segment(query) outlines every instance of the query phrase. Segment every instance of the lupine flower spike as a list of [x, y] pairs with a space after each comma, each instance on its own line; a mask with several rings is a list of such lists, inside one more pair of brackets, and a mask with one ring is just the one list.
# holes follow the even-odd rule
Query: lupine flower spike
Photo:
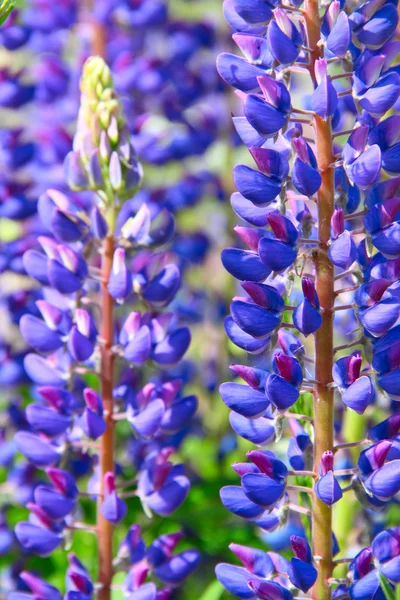
[[[236, 434], [257, 446], [246, 454], [250, 462], [233, 464], [241, 484], [222, 487], [221, 501], [228, 510], [262, 530], [261, 538], [273, 542], [272, 530], [301, 521], [301, 534], [289, 537], [294, 556], [290, 561], [271, 552], [230, 545], [241, 565], [218, 564], [216, 576], [228, 592], [241, 599], [287, 599], [306, 596], [315, 600], [392, 598], [399, 576], [400, 547], [394, 530], [384, 530], [386, 519], [375, 520], [372, 511], [383, 510], [400, 490], [399, 420], [396, 411], [400, 381], [398, 263], [400, 252], [398, 240], [399, 206], [398, 116], [389, 113], [396, 105], [400, 88], [395, 33], [398, 22], [397, 3], [368, 1], [358, 4], [336, 1], [326, 4], [307, 0], [285, 4], [224, 0], [224, 13], [244, 58], [225, 53], [216, 60], [221, 77], [234, 88], [242, 108], [233, 123], [258, 168], [236, 165], [232, 176], [238, 191], [232, 195], [232, 207], [243, 222], [235, 228], [240, 244], [222, 251], [222, 265], [239, 280], [247, 296], [234, 298], [224, 327], [231, 342], [248, 353], [248, 363], [231, 366], [232, 377], [242, 379], [221, 384], [221, 398], [231, 411], [230, 422]], [[396, 412], [378, 423], [373, 420], [372, 406], [384, 416], [388, 407]], [[348, 530], [354, 523], [355, 533], [350, 542]], [[340, 539], [341, 558], [334, 562]], [[274, 452], [264, 448], [275, 440]], [[380, 531], [373, 540], [369, 530]]]

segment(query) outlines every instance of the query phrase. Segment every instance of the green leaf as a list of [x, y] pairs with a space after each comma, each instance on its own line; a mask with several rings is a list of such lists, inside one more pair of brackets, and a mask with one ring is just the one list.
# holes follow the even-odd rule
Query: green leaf
[[395, 593], [391, 585], [386, 577], [381, 573], [379, 573], [379, 579], [381, 588], [385, 596], [386, 600], [396, 600], [395, 595]]
[[219, 600], [224, 590], [224, 589], [221, 584], [217, 581], [213, 581], [206, 589], [205, 591], [198, 600]]
[[0, 26], [5, 22], [15, 5], [15, 0], [2, 0], [0, 3]]

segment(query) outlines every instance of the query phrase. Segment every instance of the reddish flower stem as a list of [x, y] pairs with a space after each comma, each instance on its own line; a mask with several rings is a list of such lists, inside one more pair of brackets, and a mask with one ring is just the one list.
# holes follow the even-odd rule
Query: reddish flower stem
[[[331, 119], [324, 120], [317, 115], [314, 119], [314, 126], [318, 167], [322, 178], [322, 183], [318, 193], [318, 237], [320, 245], [314, 252], [314, 258], [316, 273], [315, 283], [322, 310], [322, 324], [315, 336], [315, 378], [318, 383], [314, 388], [314, 429], [315, 433], [314, 450], [314, 469], [316, 473], [321, 456], [326, 451], [333, 451], [334, 446], [333, 431], [333, 407], [334, 389], [329, 385], [332, 381], [333, 352], [333, 309], [335, 296], [334, 289], [334, 269], [327, 252], [330, 238], [330, 223], [334, 208], [334, 170], [330, 166], [335, 161], [331, 123]], [[329, 583], [333, 573], [332, 550], [332, 510], [314, 494], [312, 505], [312, 538], [313, 554], [321, 557], [317, 564], [318, 576], [312, 591], [312, 600], [330, 600], [331, 594]], [[323, 56], [323, 47], [319, 45], [321, 21], [318, 0], [305, 0], [305, 18], [308, 46], [313, 49], [310, 55], [310, 72], [315, 84], [314, 69], [315, 61]]]
[[103, 245], [101, 297], [101, 336], [104, 342], [101, 348], [101, 391], [107, 427], [104, 434], [100, 439], [99, 464], [99, 496], [97, 506], [98, 548], [99, 572], [98, 577], [101, 587], [98, 593], [98, 600], [111, 600], [111, 584], [113, 572], [112, 562], [113, 558], [112, 546], [113, 536], [113, 525], [103, 517], [100, 510], [104, 497], [104, 477], [105, 473], [114, 471], [114, 431], [113, 408], [113, 369], [114, 355], [112, 351], [114, 334], [113, 319], [113, 311], [114, 301], [108, 291], [108, 283], [112, 266], [114, 247], [114, 237], [110, 235], [105, 238]]

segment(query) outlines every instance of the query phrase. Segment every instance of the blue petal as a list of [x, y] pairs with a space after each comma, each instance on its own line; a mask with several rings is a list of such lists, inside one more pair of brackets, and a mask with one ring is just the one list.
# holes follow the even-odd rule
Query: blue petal
[[250, 353], [256, 353], [260, 352], [268, 346], [270, 342], [270, 338], [262, 339], [256, 339], [246, 333], [233, 321], [232, 317], [229, 316], [225, 318], [224, 323], [225, 332], [231, 341], [240, 348]]
[[319, 499], [323, 502], [329, 506], [336, 502], [341, 498], [343, 494], [339, 484], [334, 476], [332, 471], [329, 471], [326, 475], [322, 476], [315, 484], [315, 491]]
[[384, 43], [390, 39], [396, 28], [398, 21], [396, 6], [388, 2], [379, 10], [375, 13], [373, 17], [369, 20], [358, 30], [356, 34], [360, 42], [368, 48], [380, 48]]
[[382, 115], [392, 107], [398, 99], [400, 90], [400, 78], [397, 73], [388, 73], [379, 79], [377, 83], [366, 91], [363, 95], [358, 98], [359, 103], [362, 108], [374, 116]]
[[258, 248], [259, 254], [262, 261], [267, 267], [273, 271], [280, 272], [292, 265], [296, 258], [297, 254], [297, 250], [296, 246], [291, 244], [267, 237], [265, 237], [260, 240]]
[[318, 191], [322, 182], [321, 176], [318, 171], [298, 158], [295, 159], [292, 171], [292, 180], [293, 184], [300, 193], [308, 197], [310, 197]]
[[199, 564], [200, 559], [200, 555], [198, 551], [188, 549], [174, 556], [169, 560], [154, 568], [154, 573], [163, 583], [171, 585], [176, 585], [182, 582], [186, 578], [193, 573]]
[[254, 390], [248, 386], [235, 383], [228, 382], [221, 384], [219, 391], [223, 401], [230, 409], [246, 418], [256, 418], [262, 416], [269, 405], [268, 399], [264, 393], [257, 390]]
[[32, 553], [43, 557], [48, 556], [61, 544], [63, 537], [45, 528], [26, 522], [18, 522], [15, 528], [15, 534], [22, 547]]
[[310, 303], [306, 297], [296, 308], [293, 313], [293, 322], [297, 329], [306, 336], [311, 334], [318, 330], [322, 323], [322, 318], [320, 314]]
[[256, 170], [244, 165], [237, 165], [233, 171], [233, 176], [234, 182], [239, 192], [246, 198], [259, 206], [264, 206], [269, 204], [281, 193], [282, 185], [274, 179], [267, 176]]
[[185, 500], [190, 487], [190, 483], [186, 476], [178, 475], [171, 481], [145, 498], [145, 502], [151, 510], [164, 517], [171, 515]]
[[22, 316], [19, 324], [21, 333], [27, 343], [39, 352], [50, 353], [55, 351], [63, 345], [60, 334], [49, 328], [43, 320], [29, 314], [26, 314]]
[[74, 500], [65, 496], [48, 486], [40, 485], [34, 489], [34, 497], [36, 504], [42, 508], [50, 518], [57, 520], [64, 518], [74, 510], [76, 504]]
[[263, 417], [253, 419], [249, 419], [235, 412], [231, 412], [229, 416], [230, 423], [235, 432], [246, 440], [258, 445], [265, 445], [271, 442], [275, 435], [275, 431], [274, 420]]
[[334, 114], [338, 106], [338, 98], [336, 90], [328, 77], [324, 77], [312, 94], [310, 99], [311, 109], [320, 116], [325, 119]]
[[257, 77], [264, 74], [264, 70], [255, 65], [250, 64], [245, 58], [242, 58], [229, 53], [222, 53], [217, 58], [217, 70], [224, 81], [230, 85], [242, 91], [247, 92], [259, 88], [258, 84]]
[[249, 500], [249, 499], [245, 494], [240, 486], [226, 486], [220, 489], [220, 495], [222, 503], [227, 510], [240, 517], [246, 519], [252, 519], [258, 517], [263, 514], [264, 510]]
[[359, 414], [363, 414], [368, 406], [370, 405], [374, 398], [375, 394], [373, 385], [369, 377], [365, 376], [362, 376], [349, 386], [342, 394], [342, 402]]
[[163, 307], [170, 303], [176, 294], [179, 288], [181, 279], [179, 267], [173, 263], [165, 267], [151, 282], [146, 285], [142, 293], [143, 298], [148, 302], [157, 308]]
[[257, 253], [234, 248], [225, 248], [221, 254], [221, 258], [223, 265], [228, 272], [236, 278], [243, 281], [244, 280], [259, 282], [265, 280], [270, 275], [271, 271], [261, 261]]
[[388, 298], [378, 302], [364, 311], [360, 313], [359, 317], [362, 324], [373, 336], [379, 337], [388, 331], [396, 322], [400, 315], [400, 304], [399, 300], [392, 298]]
[[314, 566], [295, 557], [290, 560], [289, 574], [289, 578], [291, 582], [295, 587], [300, 589], [304, 592], [307, 592], [314, 584], [316, 580], [318, 573]]
[[329, 258], [334, 265], [346, 270], [357, 259], [357, 249], [350, 232], [346, 230], [333, 241], [328, 251]]
[[38, 467], [43, 467], [52, 465], [59, 461], [60, 455], [52, 445], [48, 441], [33, 433], [25, 431], [20, 431], [15, 434], [14, 438], [20, 452], [29, 460]]
[[265, 509], [274, 507], [285, 491], [285, 485], [261, 473], [246, 473], [242, 478], [242, 488], [245, 494], [251, 501]]
[[293, 385], [281, 377], [275, 374], [271, 374], [267, 379], [266, 388], [266, 394], [269, 400], [279, 411], [285, 410], [296, 402], [299, 396], [298, 389]]
[[232, 594], [244, 600], [252, 600], [256, 598], [256, 596], [248, 586], [247, 582], [252, 577], [247, 569], [225, 563], [221, 563], [216, 566], [215, 572], [218, 580], [230, 594]]
[[277, 133], [286, 123], [288, 117], [274, 107], [255, 95], [247, 95], [244, 105], [244, 112], [245, 116], [254, 129], [259, 133], [265, 135], [271, 135]]
[[151, 355], [152, 359], [161, 365], [168, 366], [176, 364], [180, 360], [187, 350], [190, 344], [191, 337], [189, 328], [184, 327], [173, 331], [171, 334], [167, 335], [165, 339], [156, 345]]
[[238, 216], [249, 223], [257, 227], [262, 227], [266, 225], [267, 221], [267, 215], [270, 210], [274, 210], [273, 208], [261, 207], [256, 206], [237, 192], [234, 192], [231, 197], [231, 204], [233, 209]]
[[137, 435], [142, 438], [149, 439], [157, 432], [161, 425], [164, 414], [165, 406], [163, 400], [159, 398], [153, 399], [155, 400], [150, 401], [148, 405], [136, 415], [129, 418], [129, 421]]
[[236, 324], [246, 333], [257, 338], [264, 338], [270, 334], [279, 324], [280, 320], [280, 315], [273, 311], [265, 309], [254, 304], [238, 300], [234, 300], [231, 305], [231, 315]]
[[343, 9], [340, 13], [336, 22], [328, 36], [326, 43], [328, 50], [337, 57], [343, 58], [350, 46], [352, 33], [350, 24], [347, 15]]
[[364, 482], [365, 487], [369, 490], [379, 499], [385, 501], [391, 499], [400, 489], [400, 459], [398, 459], [387, 463], [372, 473]]
[[299, 49], [287, 35], [283, 32], [275, 21], [270, 21], [267, 32], [267, 38], [271, 53], [280, 65], [288, 65], [294, 62], [299, 54]]
[[396, 222], [372, 235], [372, 241], [374, 245], [386, 258], [393, 259], [400, 257], [400, 222]]
[[59, 413], [52, 409], [35, 403], [30, 403], [26, 409], [26, 417], [30, 425], [36, 430], [50, 437], [55, 437], [64, 433], [71, 424], [71, 418]]

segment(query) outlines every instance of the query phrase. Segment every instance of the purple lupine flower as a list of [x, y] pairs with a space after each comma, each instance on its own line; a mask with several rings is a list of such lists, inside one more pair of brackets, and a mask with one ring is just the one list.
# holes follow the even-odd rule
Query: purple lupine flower
[[304, 300], [297, 306], [293, 313], [293, 322], [297, 329], [305, 335], [310, 335], [320, 328], [322, 320], [319, 310], [320, 306], [318, 296], [316, 292], [314, 283], [311, 278], [304, 277], [302, 280], [302, 287], [304, 296]]
[[321, 476], [316, 483], [315, 487], [315, 491], [319, 499], [327, 505], [331, 505], [339, 500], [343, 496], [340, 486], [335, 477], [333, 471], [334, 461], [333, 454], [327, 450], [321, 457], [320, 466], [320, 474]]

